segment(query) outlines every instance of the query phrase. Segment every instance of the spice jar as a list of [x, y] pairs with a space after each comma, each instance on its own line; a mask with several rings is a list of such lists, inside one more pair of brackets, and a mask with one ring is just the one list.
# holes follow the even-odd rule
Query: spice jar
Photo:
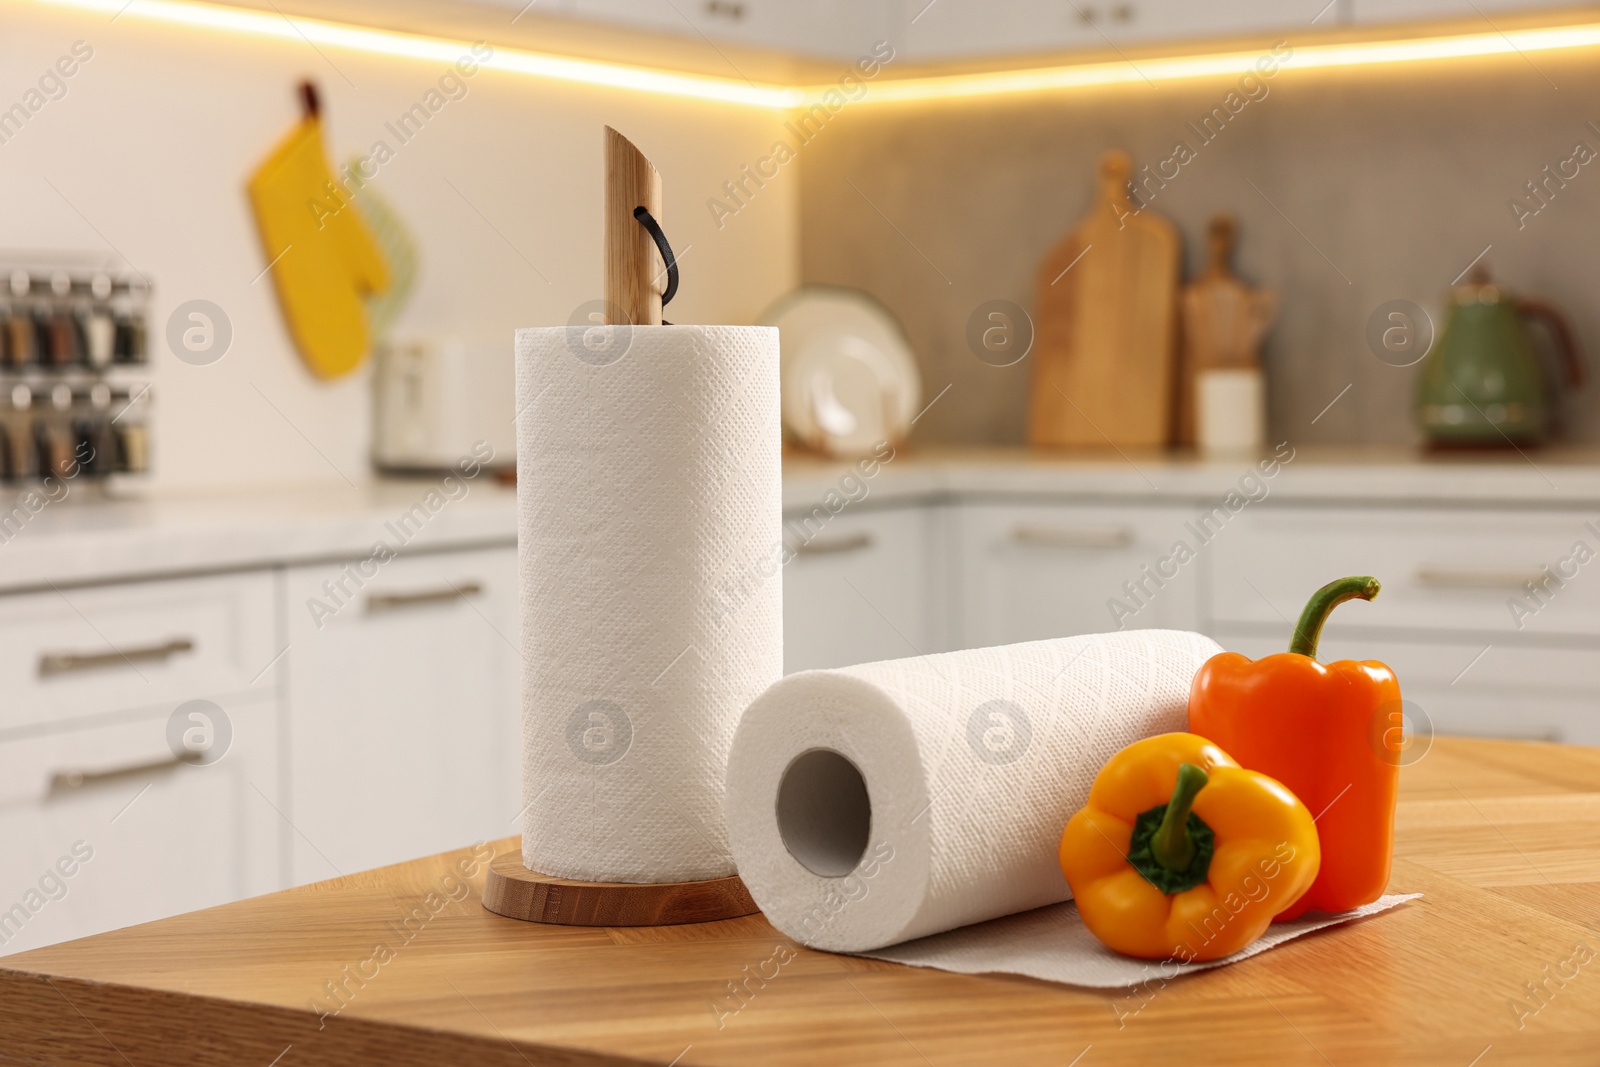
[[71, 424], [72, 389], [64, 383], [59, 383], [52, 388], [50, 396], [51, 414], [35, 421], [35, 434], [39, 456], [39, 470], [42, 475], [66, 479], [73, 477], [79, 472], [74, 452], [75, 442]]
[[107, 303], [112, 293], [112, 282], [107, 274], [96, 274], [92, 280], [90, 288], [93, 300], [87, 307], [83, 325], [85, 354], [89, 365], [97, 369], [103, 369], [112, 363], [115, 351], [116, 325], [110, 308]]
[[13, 386], [8, 396], [9, 404], [4, 413], [3, 427], [7, 453], [4, 471], [7, 478], [14, 480], [22, 480], [34, 477], [37, 471], [37, 451], [33, 442], [31, 409], [33, 400], [31, 387], [20, 383]]

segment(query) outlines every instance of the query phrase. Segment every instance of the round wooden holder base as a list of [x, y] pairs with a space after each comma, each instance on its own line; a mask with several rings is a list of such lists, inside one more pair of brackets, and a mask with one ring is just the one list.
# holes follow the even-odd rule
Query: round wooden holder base
[[525, 868], [519, 849], [494, 857], [487, 873], [482, 902], [485, 909], [518, 920], [578, 926], [650, 926], [708, 922], [752, 914], [759, 911], [741, 880], [736, 876], [712, 880], [663, 884], [597, 883], [551, 877]]

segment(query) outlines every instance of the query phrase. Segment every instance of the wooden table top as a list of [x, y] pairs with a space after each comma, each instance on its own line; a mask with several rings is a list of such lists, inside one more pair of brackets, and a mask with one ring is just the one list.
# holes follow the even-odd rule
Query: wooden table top
[[[1221, 1063], [1435, 1063], [1457, 1067], [1600, 1061], [1600, 749], [1439, 738], [1423, 759], [1404, 769], [1392, 890], [1426, 895], [1387, 914], [1299, 939], [1246, 961], [1134, 993], [1075, 989], [1010, 976], [966, 976], [805, 950], [774, 931], [760, 916], [692, 926], [611, 930], [545, 926], [501, 918], [480, 908], [481, 867], [468, 897], [451, 873], [475, 851], [449, 853], [0, 959], [0, 1063], [301, 1067], [357, 1063], [481, 1065], [672, 1064], [873, 1065]], [[756, 972], [776, 975], [740, 1002], [728, 986]], [[332, 998], [326, 983], [343, 983], [343, 1008]]]

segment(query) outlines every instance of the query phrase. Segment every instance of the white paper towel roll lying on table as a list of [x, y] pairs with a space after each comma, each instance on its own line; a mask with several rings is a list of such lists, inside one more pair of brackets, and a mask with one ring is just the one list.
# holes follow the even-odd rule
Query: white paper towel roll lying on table
[[1095, 774], [1113, 753], [1140, 737], [1185, 728], [1190, 683], [1199, 666], [1221, 648], [1198, 633], [1146, 630], [1069, 638], [792, 674], [755, 700], [740, 722], [729, 759], [726, 805], [731, 845], [740, 874], [763, 913], [783, 934], [819, 949], [860, 952], [1064, 900], [1071, 896], [1057, 861], [1057, 843], [1068, 818], [1084, 803]]
[[524, 865], [543, 874], [589, 881], [672, 882], [732, 875], [722, 804], [727, 753], [740, 712], [782, 673], [780, 543], [781, 499], [778, 330], [769, 327], [679, 326], [524, 329], [517, 333], [519, 551], [521, 568], [524, 734]]

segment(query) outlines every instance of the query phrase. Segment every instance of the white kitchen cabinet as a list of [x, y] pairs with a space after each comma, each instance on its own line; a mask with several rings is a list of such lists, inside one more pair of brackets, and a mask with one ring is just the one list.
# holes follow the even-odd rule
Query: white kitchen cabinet
[[977, 647], [1129, 628], [1198, 628], [1202, 559], [1199, 555], [1183, 563], [1172, 558], [1173, 545], [1181, 539], [1195, 540], [1184, 528], [1194, 511], [1184, 506], [1077, 504], [971, 504], [954, 507], [954, 542], [959, 545], [958, 642], [963, 647]]
[[15, 729], [60, 726], [80, 717], [176, 703], [190, 698], [248, 692], [269, 693], [272, 680], [266, 670], [280, 648], [273, 643], [274, 605], [270, 573], [261, 572], [63, 588], [0, 598], [0, 729], [0, 740]]
[[363, 569], [358, 561], [289, 568], [285, 576], [290, 773], [294, 838], [292, 874], [299, 884], [515, 833], [520, 823], [520, 737], [518, 574], [515, 547], [508, 546], [405, 556]]
[[[1270, 32], [1333, 26], [1343, 19], [1349, 0], [1226, 0], [1198, 5], [1190, 0], [733, 0], [555, 0], [548, 12], [669, 34], [737, 42], [847, 62], [866, 54], [878, 40], [892, 43], [898, 63], [1038, 52], [1103, 49], [1130, 43], [1232, 38]], [[499, 5], [521, 8], [521, 0], [491, 0]]]
[[724, 40], [806, 54], [833, 57], [845, 62], [869, 53], [873, 42], [887, 38], [889, 27], [887, 0], [566, 0], [562, 13], [574, 16], [697, 38]]
[[1442, 20], [1483, 21], [1493, 14], [1570, 9], [1572, 4], [1552, 3], [1548, 0], [1350, 0], [1355, 21], [1359, 24], [1372, 24]]
[[1580, 540], [1594, 550], [1600, 539], [1585, 526], [1585, 513], [1499, 509], [1357, 508], [1334, 505], [1303, 507], [1261, 505], [1236, 517], [1214, 544], [1213, 630], [1226, 647], [1254, 656], [1286, 650], [1294, 621], [1315, 589], [1340, 576], [1371, 573], [1383, 584], [1376, 601], [1343, 605], [1328, 618], [1318, 658], [1376, 658], [1396, 669], [1405, 699], [1419, 705], [1438, 733], [1547, 739], [1584, 744], [1600, 744], [1600, 677], [1592, 668], [1600, 649], [1600, 586], [1589, 572], [1599, 561], [1580, 565], [1573, 550]]
[[786, 523], [786, 540], [797, 553], [784, 569], [784, 663], [786, 672], [921, 655], [946, 649], [938, 542], [941, 535], [939, 510], [928, 506], [839, 513], [822, 520], [826, 512], [789, 514]]
[[[1123, 45], [1202, 39], [1231, 39], [1270, 31], [1308, 28], [1327, 0], [1235, 1], [1200, 5], [1188, 0], [949, 0], [903, 0], [890, 36], [904, 60], [921, 61], [1057, 51], [1109, 49]], [[1332, 11], [1317, 21], [1320, 26], [1330, 24]]]
[[[1347, 0], [1224, 0], [1208, 3], [1177, 0], [1014, 0], [1003, 8], [1016, 11], [1017, 22], [1004, 25], [1009, 39], [999, 48], [984, 48], [950, 37], [944, 55], [980, 55], [986, 52], [1085, 48], [1101, 49], [1172, 42], [1219, 40], [1232, 41], [1280, 32], [1302, 34], [1314, 26], [1325, 29], [1341, 23]], [[957, 0], [981, 16], [987, 6], [975, 0]]]
[[902, 0], [890, 38], [897, 50], [897, 62], [920, 62], [982, 55], [1096, 48], [1105, 45], [1101, 33], [1121, 33], [1133, 19], [1133, 0], [1100, 0], [1075, 7], [1059, 0]]
[[1371, 574], [1381, 581], [1384, 590], [1374, 603], [1342, 606], [1330, 619], [1330, 632], [1405, 629], [1546, 637], [1586, 635], [1600, 639], [1600, 560], [1581, 564], [1573, 550], [1581, 540], [1592, 555], [1600, 544], [1600, 536], [1586, 528], [1587, 513], [1496, 509], [1442, 510], [1396, 508], [1277, 507], [1268, 502], [1241, 513], [1213, 543], [1216, 579], [1215, 616], [1219, 623], [1271, 623], [1296, 618], [1310, 595], [1325, 582], [1344, 575]]
[[1278, 36], [1298, 44], [1309, 34], [1345, 26], [1438, 21], [1470, 24], [1522, 12], [1557, 11], [1574, 7], [1545, 0], [1214, 0], [1202, 4], [1193, 0], [538, 0], [469, 0], [473, 3], [512, 11], [571, 17], [696, 40], [713, 49], [718, 41], [750, 45], [835, 61], [843, 66], [868, 52], [875, 41], [891, 42], [898, 63], [1013, 56], [1033, 53], [1110, 50], [1126, 46], [1260, 40]]
[[168, 742], [170, 708], [116, 723], [63, 730], [0, 742], [0, 955], [212, 906], [283, 887], [281, 843], [291, 831], [283, 819], [276, 715], [273, 704], [218, 700], [206, 712], [206, 724], [185, 717], [186, 722], [210, 730], [211, 743], [227, 746], [203, 765], [181, 764]]
[[561, 0], [559, 13], [597, 21], [629, 25], [637, 28], [668, 32], [692, 32], [692, 25], [688, 18], [666, 0]]

